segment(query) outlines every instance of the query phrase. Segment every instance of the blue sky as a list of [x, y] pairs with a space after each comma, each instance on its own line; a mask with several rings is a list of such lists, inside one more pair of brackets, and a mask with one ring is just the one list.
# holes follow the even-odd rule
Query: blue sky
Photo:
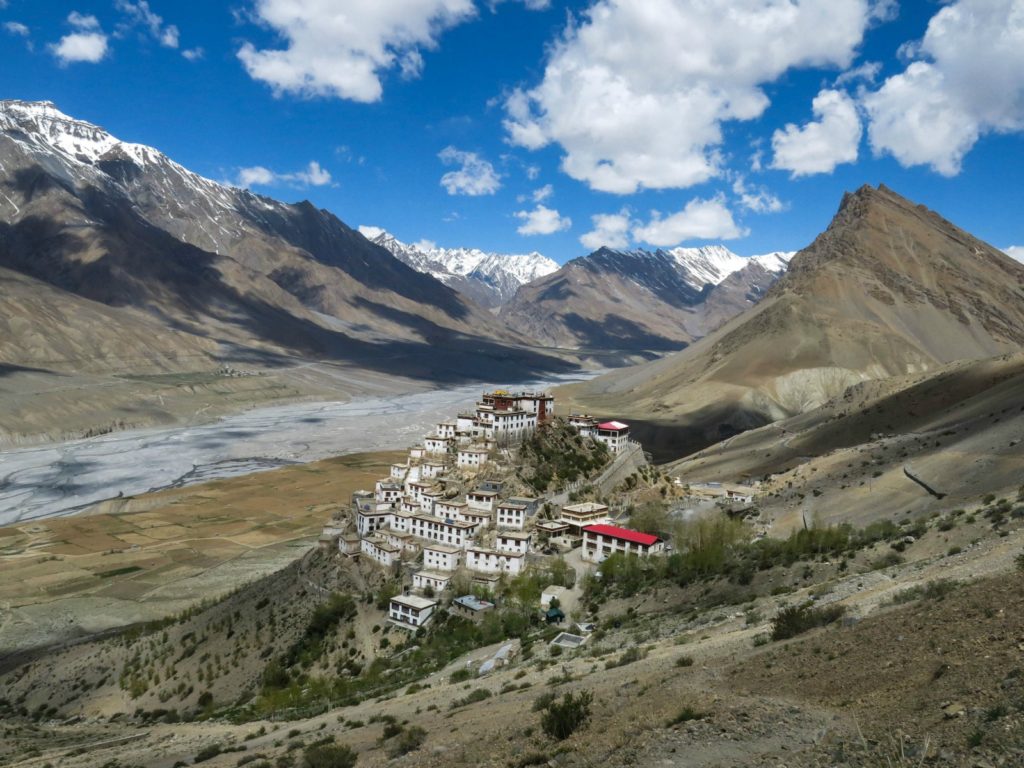
[[742, 255], [804, 247], [828, 224], [844, 191], [881, 181], [999, 247], [1024, 246], [1024, 0], [957, 0], [953, 2], [872, 0], [597, 1], [521, 0], [238, 0], [234, 2], [149, 0], [0, 0], [0, 97], [54, 101], [67, 114], [100, 124], [124, 140], [149, 144], [203, 175], [290, 201], [307, 198], [351, 224], [384, 226], [403, 240], [513, 252], [537, 250], [562, 263], [601, 244], [648, 247], [723, 242]]

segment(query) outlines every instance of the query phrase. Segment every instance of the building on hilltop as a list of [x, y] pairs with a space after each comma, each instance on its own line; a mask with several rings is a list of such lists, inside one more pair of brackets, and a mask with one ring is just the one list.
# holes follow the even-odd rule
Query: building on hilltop
[[630, 442], [629, 429], [629, 425], [618, 421], [609, 421], [598, 424], [597, 429], [596, 439], [607, 447], [611, 453], [616, 454], [625, 448]]
[[568, 420], [569, 426], [575, 428], [578, 433], [584, 437], [596, 438], [599, 420], [586, 414], [571, 414]]
[[465, 595], [455, 598], [452, 602], [451, 609], [454, 614], [467, 618], [477, 623], [481, 622], [487, 613], [495, 608], [495, 604], [472, 595]]
[[412, 580], [414, 589], [418, 590], [422, 592], [428, 589], [432, 590], [434, 594], [439, 594], [447, 589], [452, 577], [451, 573], [436, 571], [422, 570], [413, 574]]
[[499, 574], [506, 573], [510, 575], [517, 575], [525, 569], [525, 554], [516, 552], [504, 552], [484, 547], [468, 546], [466, 550], [466, 565], [469, 570], [484, 574]]
[[609, 509], [606, 505], [594, 502], [584, 502], [562, 507], [559, 521], [569, 526], [571, 533], [579, 535], [585, 526], [611, 522]]
[[583, 529], [583, 546], [581, 557], [586, 561], [600, 563], [614, 554], [630, 554], [644, 557], [664, 552], [664, 542], [657, 536], [611, 525], [590, 525]]
[[389, 620], [395, 625], [408, 629], [417, 629], [425, 626], [429, 623], [438, 604], [437, 600], [413, 595], [401, 595], [391, 598], [389, 609]]

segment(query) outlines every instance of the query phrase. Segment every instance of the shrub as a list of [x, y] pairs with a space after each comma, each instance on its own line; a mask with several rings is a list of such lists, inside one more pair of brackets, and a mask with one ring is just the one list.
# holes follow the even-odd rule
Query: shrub
[[322, 744], [309, 747], [305, 750], [303, 757], [303, 768], [353, 768], [357, 761], [357, 753], [346, 745]]
[[200, 763], [211, 759], [221, 754], [223, 750], [222, 746], [218, 743], [205, 747], [198, 752], [194, 758], [194, 763]]
[[605, 669], [611, 669], [627, 665], [635, 662], [643, 658], [644, 654], [639, 647], [633, 646], [627, 650], [617, 659], [610, 660], [605, 663]]
[[450, 708], [453, 709], [486, 700], [492, 696], [490, 690], [479, 688], [472, 691], [464, 697], [456, 700], [451, 703]]
[[679, 667], [690, 667], [694, 665], [694, 659], [689, 656], [682, 656], [676, 659], [675, 665]]
[[671, 727], [682, 723], [701, 719], [706, 715], [689, 706], [685, 706], [676, 716], [667, 722], [666, 727]]
[[1015, 560], [1018, 571], [1024, 572], [1024, 551], [1017, 556]]
[[891, 603], [900, 604], [911, 602], [920, 599], [941, 600], [961, 585], [958, 581], [947, 579], [939, 579], [925, 584], [912, 587], [897, 593], [892, 597]]
[[455, 684], [467, 681], [475, 676], [473, 671], [468, 668], [463, 668], [457, 670], [451, 674], [449, 679], [452, 684]]
[[551, 692], [547, 692], [540, 695], [534, 702], [532, 706], [532, 711], [537, 712], [548, 709], [557, 697], [555, 693]]
[[790, 638], [815, 628], [833, 623], [843, 615], [845, 608], [837, 605], [815, 608], [808, 604], [796, 606], [790, 606], [780, 611], [773, 622], [771, 638], [776, 641]]
[[582, 691], [577, 694], [565, 693], [561, 702], [552, 701], [543, 712], [541, 719], [541, 726], [543, 730], [549, 737], [559, 740], [564, 740], [586, 723], [591, 714], [592, 694], [588, 691]]
[[427, 735], [426, 730], [418, 726], [410, 726], [405, 728], [388, 751], [389, 756], [394, 757], [400, 756], [416, 750], [426, 741]]

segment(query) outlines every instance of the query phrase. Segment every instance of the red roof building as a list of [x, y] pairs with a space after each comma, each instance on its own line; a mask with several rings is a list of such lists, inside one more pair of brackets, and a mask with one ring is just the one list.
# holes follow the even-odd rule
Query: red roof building
[[583, 527], [583, 540], [582, 559], [594, 562], [602, 562], [613, 554], [632, 554], [640, 556], [648, 556], [664, 552], [664, 542], [657, 536], [611, 525], [599, 524]]

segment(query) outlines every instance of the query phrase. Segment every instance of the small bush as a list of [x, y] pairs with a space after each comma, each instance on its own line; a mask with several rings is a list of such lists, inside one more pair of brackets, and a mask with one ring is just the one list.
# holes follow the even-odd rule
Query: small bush
[[194, 758], [194, 763], [200, 763], [211, 759], [221, 754], [223, 747], [219, 743], [217, 744], [209, 745], [198, 752]]
[[694, 659], [689, 656], [682, 656], [676, 659], [675, 665], [678, 667], [690, 667], [694, 665]]
[[410, 726], [405, 728], [388, 751], [389, 756], [394, 757], [400, 756], [416, 750], [426, 741], [427, 735], [426, 730], [418, 726]]
[[939, 579], [925, 584], [912, 587], [902, 591], [893, 596], [891, 603], [896, 604], [902, 604], [921, 599], [941, 601], [949, 594], [961, 585], [958, 581], [946, 579]]
[[611, 669], [627, 665], [635, 662], [643, 658], [644, 654], [639, 647], [633, 646], [625, 651], [618, 659], [609, 660], [605, 664], [605, 669]]
[[592, 694], [588, 691], [582, 691], [577, 694], [565, 693], [561, 702], [551, 702], [543, 713], [541, 719], [541, 726], [543, 730], [549, 737], [559, 740], [564, 740], [586, 723], [591, 714]]
[[353, 768], [357, 761], [357, 753], [346, 745], [322, 744], [309, 747], [305, 751], [303, 757], [303, 768]]
[[464, 697], [451, 702], [450, 709], [454, 709], [483, 701], [492, 697], [491, 691], [483, 688], [479, 688], [472, 691]]
[[548, 709], [557, 697], [555, 693], [551, 692], [547, 692], [540, 695], [534, 702], [531, 708], [533, 712], [537, 712]]
[[845, 613], [845, 607], [836, 605], [817, 608], [805, 604], [798, 606], [791, 606], [780, 611], [773, 622], [771, 638], [776, 641], [790, 638], [808, 631], [814, 628], [831, 624], [840, 618]]
[[467, 668], [457, 670], [451, 674], [449, 679], [452, 684], [460, 683], [471, 679], [476, 676], [473, 671]]
[[665, 727], [671, 727], [686, 722], [702, 719], [705, 715], [692, 707], [686, 705], [676, 716], [668, 721]]

